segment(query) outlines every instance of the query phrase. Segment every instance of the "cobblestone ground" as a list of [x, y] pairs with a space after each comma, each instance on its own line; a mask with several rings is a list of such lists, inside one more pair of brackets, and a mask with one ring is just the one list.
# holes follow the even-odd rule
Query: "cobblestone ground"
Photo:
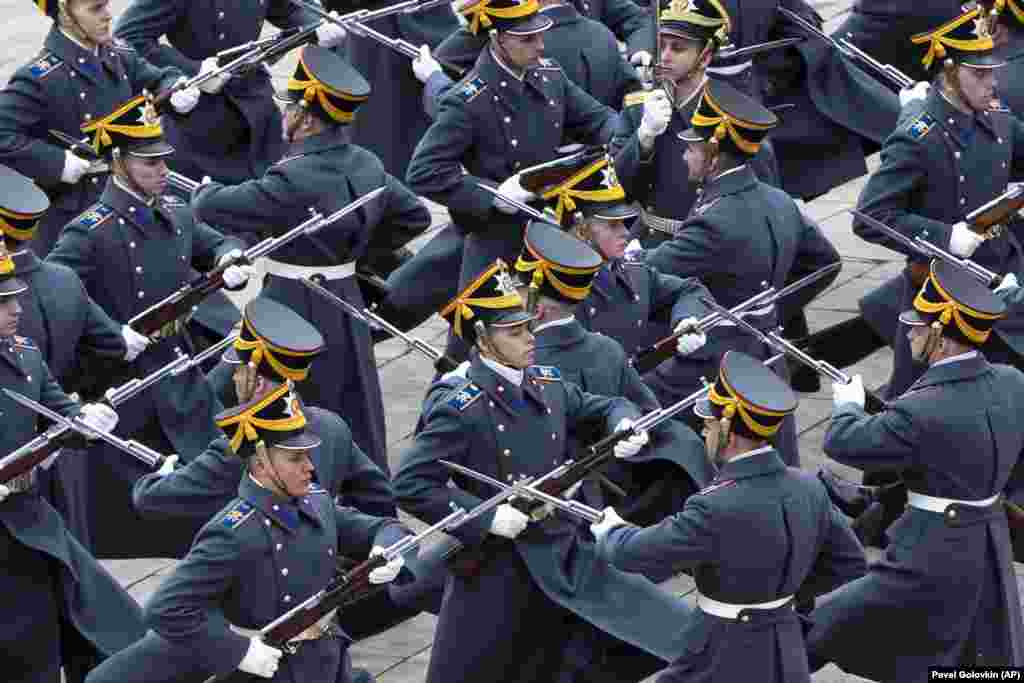
[[[812, 332], [857, 314], [857, 301], [869, 291], [899, 271], [902, 261], [892, 252], [864, 242], [852, 234], [848, 211], [854, 204], [865, 179], [861, 177], [805, 205], [805, 211], [819, 223], [843, 256], [843, 270], [833, 286], [808, 307], [808, 315]], [[394, 469], [410, 437], [418, 413], [421, 397], [433, 372], [429, 363], [394, 340], [376, 346], [377, 362], [385, 395], [390, 460]], [[435, 623], [434, 616], [422, 615], [378, 636], [358, 643], [352, 649], [354, 665], [368, 669], [380, 683], [414, 683], [424, 680]], [[50, 25], [27, 1], [4, 0], [7, 20], [0, 28], [0, 79], [6, 80], [15, 68], [35, 56]], [[828, 383], [822, 392], [802, 395], [798, 414], [803, 465], [812, 471], [827, 460], [820, 448], [832, 405]], [[108, 568], [140, 602], [145, 601], [175, 562], [161, 558], [104, 562]], [[878, 352], [849, 370], [863, 374], [867, 386], [876, 387], [886, 381], [891, 364], [891, 353], [888, 349]], [[823, 0], [815, 3], [830, 28], [838, 24], [851, 4], [851, 0]], [[436, 315], [414, 333], [437, 346], [442, 344], [446, 326]], [[813, 676], [815, 683], [853, 683], [864, 680], [830, 667]], [[274, 68], [275, 78], [282, 85], [293, 69], [294, 60], [284, 60]], [[679, 578], [665, 587], [681, 594], [692, 588], [692, 582]], [[443, 208], [433, 205], [434, 230], [448, 219]], [[112, 0], [117, 13], [127, 4], [127, 0]], [[855, 473], [835, 463], [829, 465], [852, 477]], [[256, 293], [252, 286], [238, 297], [243, 300]], [[1024, 576], [1024, 567], [1017, 565], [1018, 577]], [[420, 246], [429, 236], [421, 237], [414, 246]]]

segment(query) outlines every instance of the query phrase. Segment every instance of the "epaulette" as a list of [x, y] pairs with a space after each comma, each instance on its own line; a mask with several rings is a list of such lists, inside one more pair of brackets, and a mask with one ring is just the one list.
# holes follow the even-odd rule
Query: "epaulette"
[[908, 135], [915, 140], [919, 140], [925, 136], [938, 121], [928, 112], [924, 112], [909, 123], [907, 127]]
[[100, 203], [95, 205], [79, 216], [74, 220], [91, 231], [112, 217], [115, 213], [112, 207]]
[[717, 197], [705, 203], [697, 204], [693, 209], [693, 215], [698, 216], [703, 215], [706, 211], [712, 207], [719, 201], [720, 201], [721, 197]]
[[710, 485], [699, 491], [697, 495], [707, 495], [716, 491], [733, 486], [737, 483], [735, 480], [728, 479]]
[[163, 195], [161, 198], [163, 205], [173, 207], [183, 206], [187, 204], [183, 199], [178, 196], [174, 195]]
[[290, 161], [298, 159], [307, 155], [304, 153], [294, 155], [285, 157], [281, 159], [274, 164], [275, 166], [284, 164]]
[[653, 91], [648, 91], [643, 90], [626, 94], [623, 101], [623, 108], [625, 108], [637, 104], [643, 104]]
[[559, 368], [552, 366], [548, 366], [534, 365], [529, 368], [532, 377], [540, 381], [546, 381], [551, 382], [562, 381], [562, 377]]
[[234, 529], [238, 527], [255, 512], [254, 506], [246, 501], [241, 500], [236, 503], [232, 509], [225, 513], [221, 523], [225, 528]]
[[486, 89], [487, 85], [486, 81], [477, 74], [469, 74], [453, 90], [463, 101], [467, 103], [473, 100]]
[[17, 335], [13, 335], [13, 345], [18, 347], [23, 348], [38, 350], [38, 348], [34, 341], [29, 338]]
[[561, 70], [560, 64], [554, 60], [549, 58], [540, 58], [538, 62], [538, 66], [534, 68], [544, 70]]
[[472, 383], [468, 383], [459, 390], [454, 392], [448, 400], [448, 404], [460, 411], [464, 410], [481, 396], [483, 392], [479, 387]]
[[310, 483], [308, 490], [308, 494], [322, 494], [327, 495], [328, 491], [317, 483]]
[[36, 78], [43, 78], [51, 73], [63, 64], [63, 60], [51, 53], [47, 52], [29, 66], [29, 70], [32, 76]]
[[130, 45], [127, 41], [116, 37], [110, 44], [110, 49], [118, 52], [127, 53], [137, 53], [136, 49]]

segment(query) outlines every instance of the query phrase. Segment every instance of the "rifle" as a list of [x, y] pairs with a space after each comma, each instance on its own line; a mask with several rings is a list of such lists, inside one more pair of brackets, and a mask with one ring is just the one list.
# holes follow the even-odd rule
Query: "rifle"
[[179, 173], [168, 170], [168, 183], [172, 186], [182, 191], [190, 194], [201, 185], [201, 183]]
[[198, 86], [223, 74], [240, 74], [258, 65], [276, 60], [295, 48], [315, 40], [317, 30], [323, 22], [317, 22], [305, 27], [295, 27], [281, 31], [270, 39], [263, 41], [256, 41], [251, 49], [246, 50], [226, 63], [208, 72], [201, 72], [191, 78], [176, 83], [163, 91], [151, 96], [151, 103], [158, 112], [162, 110], [175, 92]]
[[1024, 207], [1024, 183], [1018, 182], [1013, 182], [1008, 184], [1006, 191], [967, 214], [964, 220], [972, 231], [987, 238], [994, 238], [1000, 236], [1008, 220]]
[[[261, 640], [268, 645], [279, 649], [288, 654], [295, 654], [296, 648], [289, 642], [308, 628], [325, 618], [330, 616], [332, 612], [353, 602], [370, 588], [369, 574], [373, 571], [420, 545], [422, 541], [439, 531], [449, 532], [483, 512], [474, 515], [452, 504], [453, 511], [443, 519], [414, 536], [408, 536], [384, 549], [382, 553], [371, 557], [344, 573], [338, 575], [323, 588], [259, 630]], [[211, 675], [205, 682], [239, 683], [252, 680], [253, 675], [236, 670], [224, 676]]]
[[[720, 314], [711, 313], [699, 320], [694, 327], [676, 332], [646, 348], [640, 350], [630, 358], [630, 363], [639, 373], [644, 374], [674, 355], [677, 341], [682, 335], [710, 329], [721, 322], [723, 318]], [[804, 287], [809, 285], [841, 268], [841, 262], [824, 267], [777, 291], [771, 287], [733, 307], [730, 311], [735, 314], [742, 314], [749, 308], [766, 306], [775, 302]]]
[[448, 372], [457, 368], [459, 364], [439, 350], [420, 339], [407, 334], [371, 310], [365, 307], [361, 310], [309, 278], [303, 278], [299, 280], [306, 286], [343, 310], [354, 318], [363, 322], [372, 329], [376, 328], [383, 329], [405, 342], [408, 347], [421, 353], [433, 361], [435, 369], [440, 372]]
[[[364, 23], [396, 14], [413, 14], [440, 6], [451, 4], [449, 0], [404, 0], [395, 4], [374, 10], [360, 9], [337, 16], [332, 15], [319, 6], [305, 0], [291, 0], [291, 2], [321, 17], [322, 22], [329, 22], [347, 30], [353, 30], [351, 24], [355, 22]], [[358, 34], [358, 30], [353, 31]]]
[[[238, 334], [232, 334], [193, 358], [189, 357], [176, 348], [177, 358], [169, 362], [143, 378], [135, 378], [106, 392], [104, 402], [114, 408], [168, 376], [175, 376], [193, 367], [200, 365], [209, 358], [220, 353], [235, 340]], [[53, 425], [45, 431], [0, 459], [0, 485], [30, 470], [47, 458], [64, 444], [70, 433], [70, 428], [60, 425]]]
[[278, 237], [269, 237], [246, 250], [240, 255], [226, 261], [206, 273], [200, 275], [162, 300], [155, 303], [129, 320], [129, 325], [139, 333], [148, 336], [192, 311], [205, 297], [224, 287], [223, 274], [228, 267], [244, 264], [252, 264], [255, 260], [276, 250], [303, 235], [311, 235], [325, 226], [333, 223], [371, 201], [384, 191], [383, 186], [368, 193], [326, 217], [311, 207], [311, 217]]
[[502, 201], [514, 207], [533, 218], [550, 223], [557, 224], [555, 217], [552, 215], [547, 215], [523, 203], [511, 198], [492, 187], [482, 182], [477, 182], [476, 186], [497, 197]]
[[550, 495], [538, 489], [533, 485], [525, 485], [517, 483], [508, 485], [487, 475], [455, 463], [443, 459], [439, 462], [454, 471], [488, 484], [501, 490], [510, 492], [515, 494], [562, 511], [591, 523], [600, 522], [604, 517], [603, 513], [592, 507], [574, 500], [566, 500], [560, 497]]
[[165, 456], [146, 446], [133, 440], [123, 440], [109, 432], [93, 427], [84, 422], [81, 417], [68, 418], [36, 401], [10, 389], [4, 388], [3, 392], [12, 400], [48, 418], [60, 427], [71, 430], [88, 438], [97, 437], [134, 457], [150, 467], [156, 467], [160, 465], [166, 460]]
[[[504, 491], [507, 496], [518, 495], [522, 498], [542, 499], [541, 494], [558, 497], [582, 480], [603, 464], [613, 453], [615, 445], [620, 441], [642, 431], [649, 431], [693, 405], [707, 395], [711, 388], [710, 383], [696, 392], [667, 407], [655, 410], [640, 418], [628, 429], [618, 430], [586, 448], [578, 459], [569, 460], [538, 478], [529, 477], [520, 479], [513, 489]], [[479, 573], [488, 556], [499, 549], [506, 540], [489, 534], [480, 545], [470, 549], [457, 540], [452, 540], [444, 554], [444, 558], [451, 572], [456, 575], [469, 578]], [[512, 504], [536, 521], [547, 515], [544, 505], [538, 506], [527, 500], [514, 500]], [[785, 356], [781, 353], [763, 361], [764, 366], [769, 366]], [[570, 513], [579, 515], [586, 514], [584, 508], [577, 507]]]
[[519, 172], [520, 184], [524, 189], [539, 196], [559, 185], [589, 166], [607, 155], [607, 147], [603, 145], [584, 146], [580, 145], [570, 145], [557, 151], [572, 151], [568, 155], [524, 169]]
[[[868, 215], [856, 210], [850, 210], [855, 217], [869, 226], [882, 232], [889, 237], [915, 252], [926, 257], [930, 260], [934, 258], [944, 261], [967, 271], [970, 275], [990, 288], [996, 287], [1001, 283], [1003, 276], [987, 269], [968, 259], [958, 257], [942, 249], [919, 235], [912, 239]], [[909, 264], [909, 276], [913, 285], [919, 288], [929, 276], [929, 264], [916, 261]]]
[[[771, 348], [793, 358], [817, 372], [828, 377], [834, 381], [848, 385], [852, 380], [850, 376], [825, 361], [816, 360], [776, 332], [764, 333], [712, 300], [702, 297], [703, 303], [733, 322], [742, 329], [759, 339]], [[866, 390], [865, 410], [872, 414], [883, 412], [887, 407], [886, 401], [872, 391]]]
[[711, 67], [713, 67], [715, 62], [718, 62], [752, 56], [759, 53], [789, 47], [803, 42], [807, 38], [803, 37], [789, 37], [750, 45], [743, 48], [723, 48], [717, 51], [713, 56]]
[[[402, 55], [415, 59], [419, 57], [420, 51], [415, 45], [401, 38], [392, 38], [368, 26], [362, 21], [352, 21], [347, 23], [347, 27], [352, 33], [375, 41]], [[460, 80], [467, 74], [467, 69], [446, 59], [433, 56], [448, 77], [456, 82]]]
[[843, 38], [837, 41], [797, 14], [792, 11], [782, 7], [777, 7], [778, 12], [801, 28], [824, 41], [853, 61], [866, 66], [881, 76], [898, 91], [913, 87], [916, 81], [892, 65], [882, 63], [870, 56], [847, 39]]
[[49, 134], [67, 146], [70, 151], [77, 156], [92, 163], [87, 173], [91, 174], [106, 173], [110, 170], [109, 165], [90, 145], [67, 134], [55, 129], [49, 129]]

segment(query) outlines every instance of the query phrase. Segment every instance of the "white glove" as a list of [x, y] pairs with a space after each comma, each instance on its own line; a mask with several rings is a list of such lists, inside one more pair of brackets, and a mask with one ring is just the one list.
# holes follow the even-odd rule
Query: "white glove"
[[[231, 77], [231, 73], [222, 73], [205, 81], [197, 86], [200, 91], [207, 94], [214, 95], [220, 92]], [[208, 73], [219, 68], [216, 56], [212, 56], [203, 60], [200, 71], [200, 75]]]
[[599, 540], [609, 532], [613, 527], [628, 524], [618, 514], [613, 508], [609, 506], [602, 511], [603, 516], [601, 521], [591, 524], [590, 528], [595, 538]]
[[4, 485], [0, 485], [0, 504], [10, 495], [10, 489]]
[[425, 83], [433, 74], [441, 71], [441, 67], [437, 60], [432, 57], [430, 49], [428, 45], [422, 44], [419, 50], [419, 55], [412, 61], [412, 68], [415, 76], [421, 83]]
[[[371, 584], [378, 584], [389, 583], [395, 579], [404, 565], [404, 558], [400, 555], [383, 565], [371, 571], [368, 578]], [[370, 557], [383, 554], [384, 548], [380, 546], [376, 546], [371, 550]]]
[[[231, 265], [225, 269], [223, 276], [223, 280], [227, 288], [230, 290], [241, 288], [249, 279], [254, 273], [253, 267], [249, 265]], [[218, 258], [218, 267], [233, 258], [241, 256], [242, 252], [238, 249], [234, 249]]]
[[[522, 188], [519, 178], [519, 174], [515, 174], [502, 182], [498, 189], [500, 193], [521, 203], [526, 203], [534, 199], [536, 195]], [[493, 204], [496, 209], [504, 213], [511, 214], [517, 213], [518, 209], [512, 205], [502, 201], [499, 197], [495, 197]]]
[[506, 503], [500, 505], [495, 509], [495, 513], [490, 528], [490, 532], [496, 535], [509, 539], [513, 539], [519, 535], [527, 526], [529, 522], [529, 517], [512, 506]]
[[[317, 41], [320, 46], [328, 48], [333, 47], [341, 43], [347, 37], [347, 31], [342, 27], [332, 22], [325, 20], [316, 31]], [[335, 18], [339, 18], [337, 11], [333, 11], [329, 14]]]
[[91, 167], [91, 163], [75, 155], [68, 150], [65, 150], [65, 159], [64, 166], [61, 173], [61, 181], [70, 184], [74, 184], [80, 181], [81, 179]]
[[119, 418], [116, 412], [107, 405], [98, 403], [89, 403], [82, 406], [80, 415], [81, 421], [90, 427], [105, 432], [110, 432], [118, 425]]
[[178, 454], [172, 454], [167, 456], [160, 468], [157, 470], [157, 474], [161, 476], [165, 476], [172, 473], [174, 470], [179, 458]]
[[834, 406], [838, 407], [841, 403], [853, 403], [861, 407], [865, 405], [865, 390], [863, 384], [861, 374], [857, 374], [851, 377], [851, 380], [847, 385], [840, 382], [833, 382], [833, 398]]
[[653, 61], [652, 55], [647, 50], [639, 50], [632, 55], [629, 59], [629, 62], [632, 66], [644, 68], [649, 67]]
[[132, 363], [148, 346], [152, 342], [149, 338], [139, 333], [126, 324], [121, 327], [122, 336], [126, 346], [126, 352], [123, 359]]
[[444, 381], [448, 381], [454, 378], [466, 378], [470, 365], [470, 361], [463, 361], [454, 369], [442, 375], [441, 380]]
[[259, 636], [253, 636], [250, 640], [250, 644], [246, 654], [237, 668], [241, 671], [264, 678], [272, 678], [278, 669], [279, 661], [282, 655], [282, 651], [267, 645], [261, 641]]
[[[677, 352], [682, 355], [687, 355], [703, 347], [707, 341], [706, 333], [702, 332], [687, 332], [679, 337], [677, 341]], [[685, 329], [692, 328], [697, 324], [698, 319], [692, 316], [684, 319], [679, 322], [674, 329], [674, 333], [678, 333]]]
[[920, 81], [910, 88], [901, 89], [898, 96], [901, 107], [914, 100], [924, 99], [927, 95], [930, 88], [930, 84], [924, 81]]
[[650, 93], [644, 103], [643, 115], [638, 130], [638, 136], [641, 144], [646, 147], [652, 145], [655, 138], [666, 131], [672, 115], [672, 107], [667, 95], [662, 89], [656, 89]]
[[[170, 98], [170, 102], [175, 111], [181, 114], [189, 114], [196, 106], [200, 98], [200, 91], [198, 87], [193, 86], [185, 89], [175, 91]], [[187, 80], [184, 76], [177, 81], [181, 83]]]
[[966, 222], [958, 222], [952, 226], [952, 230], [949, 245], [949, 251], [955, 255], [965, 258], [969, 258], [984, 240], [982, 236], [978, 235], [968, 228]]
[[[649, 437], [646, 431], [641, 431], [620, 441], [614, 446], [614, 454], [616, 458], [628, 458], [634, 456], [642, 450], [648, 443]], [[615, 432], [630, 429], [633, 425], [633, 421], [628, 418], [623, 418], [616, 427]]]
[[993, 293], [998, 294], [1012, 290], [1019, 287], [1018, 279], [1015, 274], [1011, 272], [1004, 274], [1000, 283], [993, 291]]
[[640, 242], [636, 239], [632, 239], [627, 244], [624, 250], [624, 256], [626, 260], [637, 260], [643, 251], [643, 248]]

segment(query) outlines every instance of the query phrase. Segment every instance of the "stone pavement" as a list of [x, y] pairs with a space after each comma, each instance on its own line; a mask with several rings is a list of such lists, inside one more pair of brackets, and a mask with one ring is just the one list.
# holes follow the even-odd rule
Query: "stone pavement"
[[[901, 269], [903, 261], [894, 253], [859, 240], [850, 229], [850, 216], [846, 211], [853, 206], [864, 182], [863, 178], [844, 185], [806, 205], [807, 214], [817, 220], [843, 256], [843, 269], [835, 284], [809, 307], [808, 314], [812, 332], [857, 314], [857, 300]], [[431, 364], [393, 339], [375, 347], [385, 399], [391, 465], [395, 468], [412, 432], [419, 410], [420, 400], [433, 372]], [[433, 616], [421, 615], [386, 633], [352, 646], [354, 665], [368, 669], [380, 683], [417, 683], [424, 680], [435, 621]], [[5, 81], [14, 69], [36, 55], [50, 22], [38, 14], [31, 3], [20, 0], [5, 0], [7, 21], [0, 28], [0, 80]], [[831, 409], [830, 387], [826, 380], [823, 392], [803, 395], [797, 414], [804, 467], [815, 469], [826, 460], [820, 448]], [[168, 559], [105, 561], [106, 566], [140, 602], [145, 601], [174, 563]], [[883, 349], [848, 371], [862, 373], [867, 386], [876, 387], [886, 381], [891, 364], [891, 352]], [[830, 27], [838, 24], [852, 0], [819, 0], [816, 5]], [[447, 326], [436, 315], [414, 333], [435, 345], [442, 345]], [[864, 680], [830, 667], [814, 676], [815, 683], [853, 683]], [[293, 70], [294, 58], [283, 60], [274, 68], [275, 80], [283, 82]], [[690, 579], [675, 579], [665, 588], [683, 594], [693, 588]], [[433, 205], [435, 229], [447, 219], [443, 209]], [[829, 465], [850, 477], [857, 474], [835, 463]], [[128, 0], [112, 0], [115, 13], [126, 5]], [[244, 292], [242, 298], [254, 295], [255, 285]], [[1018, 566], [1018, 576], [1024, 575], [1024, 567]], [[429, 235], [417, 241], [421, 245]]]

